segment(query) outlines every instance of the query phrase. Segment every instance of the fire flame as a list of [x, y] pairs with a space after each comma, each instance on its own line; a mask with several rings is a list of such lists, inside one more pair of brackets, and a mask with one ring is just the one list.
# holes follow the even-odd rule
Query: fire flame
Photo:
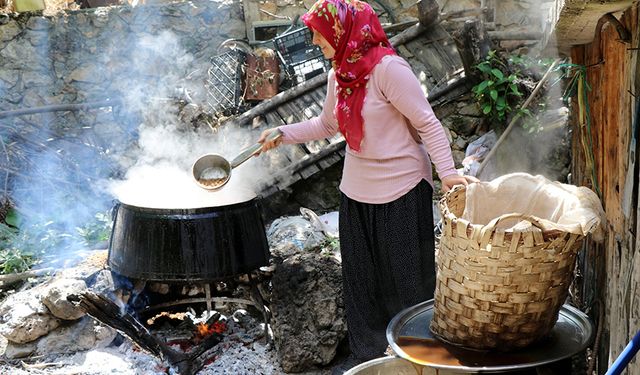
[[212, 324], [208, 325], [205, 323], [200, 323], [196, 325], [197, 332], [198, 336], [203, 337], [207, 337], [215, 333], [218, 334], [222, 334], [227, 328], [225, 323], [221, 321], [217, 321]]

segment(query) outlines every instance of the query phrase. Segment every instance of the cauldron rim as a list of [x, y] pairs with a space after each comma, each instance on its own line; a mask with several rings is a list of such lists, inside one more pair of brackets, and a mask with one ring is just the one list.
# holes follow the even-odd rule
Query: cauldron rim
[[209, 206], [186, 208], [168, 208], [148, 207], [130, 204], [121, 201], [117, 199], [114, 200], [114, 207], [121, 206], [131, 211], [155, 214], [166, 214], [170, 215], [174, 214], [179, 215], [190, 215], [195, 214], [208, 213], [214, 210], [218, 211], [231, 210], [244, 206], [251, 205], [255, 202], [261, 201], [261, 196], [255, 196], [247, 200], [234, 203], [215, 206]]

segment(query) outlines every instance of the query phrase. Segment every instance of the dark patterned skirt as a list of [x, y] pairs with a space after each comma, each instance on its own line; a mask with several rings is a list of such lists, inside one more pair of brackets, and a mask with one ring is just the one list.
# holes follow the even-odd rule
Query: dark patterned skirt
[[415, 187], [397, 200], [384, 204], [368, 204], [355, 201], [342, 194], [339, 216], [339, 225], [344, 297], [351, 353], [363, 360], [381, 357], [388, 345], [385, 332], [389, 321], [403, 309], [432, 298], [435, 286], [434, 243], [432, 201], [433, 190], [427, 181], [423, 180]]

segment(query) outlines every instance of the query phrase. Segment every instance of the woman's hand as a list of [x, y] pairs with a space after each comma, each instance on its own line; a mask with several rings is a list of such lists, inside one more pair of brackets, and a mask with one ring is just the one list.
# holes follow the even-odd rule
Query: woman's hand
[[480, 180], [475, 177], [471, 176], [463, 176], [455, 174], [454, 175], [450, 175], [440, 179], [442, 184], [442, 191], [446, 192], [452, 189], [456, 185], [461, 185], [468, 186], [469, 183], [480, 182]]
[[258, 155], [262, 152], [264, 152], [279, 146], [282, 142], [282, 136], [278, 137], [274, 140], [267, 141], [267, 139], [271, 133], [275, 132], [279, 132], [278, 128], [271, 128], [263, 131], [258, 139], [258, 143], [261, 143], [262, 145], [261, 151], [255, 154]]

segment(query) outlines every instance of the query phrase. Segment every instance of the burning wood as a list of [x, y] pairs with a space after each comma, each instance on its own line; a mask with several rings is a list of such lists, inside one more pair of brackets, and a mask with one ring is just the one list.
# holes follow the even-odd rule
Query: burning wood
[[224, 321], [220, 321], [221, 313], [215, 312], [206, 322], [202, 323], [198, 323], [196, 326], [196, 331], [194, 339], [195, 342], [201, 342], [211, 336], [220, 336], [226, 331], [227, 327]]
[[121, 309], [117, 304], [104, 296], [87, 291], [80, 294], [70, 295], [67, 299], [73, 303], [95, 319], [117, 330], [128, 337], [143, 349], [158, 357], [170, 367], [175, 369], [180, 375], [192, 375], [196, 373], [213, 357], [219, 355], [220, 349], [213, 348], [221, 341], [221, 334], [226, 330], [225, 323], [217, 321], [221, 314], [216, 313], [206, 322], [201, 325], [206, 335], [202, 335], [201, 341], [188, 352], [181, 352], [172, 348], [165, 342], [157, 338], [143, 325], [134, 317]]

